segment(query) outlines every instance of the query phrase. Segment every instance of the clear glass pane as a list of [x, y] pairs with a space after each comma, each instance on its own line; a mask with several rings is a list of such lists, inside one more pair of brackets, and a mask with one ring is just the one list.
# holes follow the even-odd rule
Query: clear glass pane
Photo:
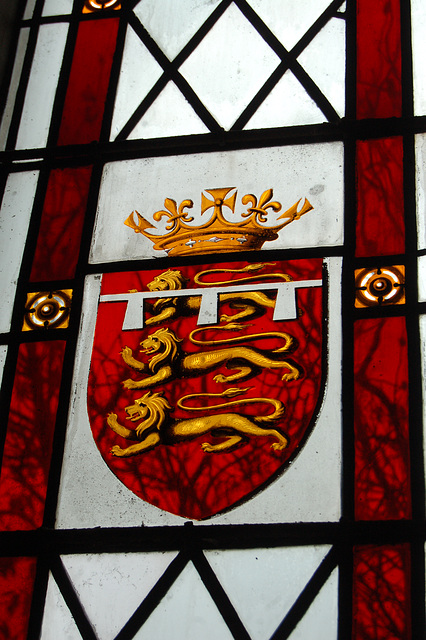
[[291, 608], [329, 550], [328, 546], [308, 547], [300, 547], [222, 551], [206, 551], [205, 553], [220, 582], [250, 635], [258, 640], [268, 640]]
[[133, 10], [147, 30], [169, 58], [173, 59], [196, 32], [219, 3], [221, 0], [162, 0], [161, 4], [155, 0], [141, 0]]
[[23, 18], [26, 19], [30, 19], [32, 16], [34, 11], [35, 3], [36, 5], [36, 0], [28, 0], [26, 6], [26, 7]]
[[345, 24], [343, 20], [336, 18], [327, 23], [311, 43], [298, 58], [299, 62], [324, 94], [337, 112], [339, 116], [343, 117], [345, 112]]
[[411, 0], [412, 30], [413, 68], [414, 100], [414, 115], [419, 116], [426, 114], [426, 80], [424, 70], [424, 63], [426, 56], [426, 42], [425, 38], [426, 26], [426, 6], [423, 0]]
[[338, 576], [338, 570], [335, 569], [309, 608], [307, 612], [288, 639], [290, 640], [337, 640], [337, 634]]
[[69, 555], [61, 557], [64, 565], [89, 619], [93, 626], [98, 637], [104, 640], [112, 640], [128, 620], [162, 575], [175, 556], [175, 552], [154, 553], [105, 554]]
[[417, 228], [418, 238], [417, 243], [418, 249], [426, 249], [426, 134], [417, 134], [415, 137], [416, 174], [416, 197], [417, 219]]
[[259, 129], [271, 127], [275, 127], [312, 124], [324, 122], [326, 119], [324, 115], [307, 93], [303, 87], [295, 77], [292, 72], [287, 71], [244, 128], [247, 129]]
[[69, 14], [72, 12], [73, 4], [73, 0], [45, 0], [42, 16], [51, 16], [65, 14]]
[[209, 133], [209, 131], [197, 115], [173, 82], [169, 82], [152, 105], [147, 111], [128, 137], [130, 139], [165, 137], [184, 135]]
[[1, 385], [3, 375], [4, 367], [5, 362], [7, 353], [7, 346], [5, 345], [0, 345], [0, 383]]
[[233, 636], [221, 616], [216, 606], [193, 565], [189, 563], [175, 582], [137, 634], [134, 636], [135, 640], [151, 640], [155, 638], [173, 638], [173, 640], [218, 640], [231, 640]]
[[0, 128], [0, 149], [4, 150], [5, 148], [7, 137], [12, 116], [18, 87], [29, 35], [29, 28], [23, 28], [20, 33], [18, 41], [14, 65], [11, 77], [7, 99]]
[[[279, 63], [279, 59], [235, 6], [231, 6], [209, 32], [191, 56], [185, 61], [180, 70], [204, 104], [214, 117], [225, 129], [229, 129]], [[210, 64], [213, 59], [216, 64]]]
[[111, 132], [111, 140], [115, 138], [132, 114], [160, 76], [163, 71], [130, 26], [127, 31], [119, 80], [114, 109]]
[[68, 28], [66, 23], [42, 25], [40, 28], [29, 81], [27, 88], [23, 110], [18, 135], [16, 148], [21, 149], [42, 147], [46, 145], [52, 110]]
[[419, 256], [418, 261], [418, 285], [419, 301], [422, 302], [426, 301], [426, 256]]
[[9, 332], [17, 281], [20, 270], [25, 241], [27, 236], [29, 221], [32, 209], [34, 196], [38, 178], [38, 171], [11, 173], [7, 180], [0, 213], [0, 297], [2, 301], [0, 317], [0, 332]]
[[81, 640], [81, 636], [74, 620], [52, 575], [50, 573], [46, 596], [42, 628], [40, 636], [41, 640], [58, 640], [58, 638], [63, 638], [67, 640]]
[[293, 47], [329, 5], [329, 0], [304, 0], [297, 2], [290, 0], [282, 0], [278, 2], [275, 0], [249, 0], [249, 3], [269, 28], [288, 50], [292, 49]]

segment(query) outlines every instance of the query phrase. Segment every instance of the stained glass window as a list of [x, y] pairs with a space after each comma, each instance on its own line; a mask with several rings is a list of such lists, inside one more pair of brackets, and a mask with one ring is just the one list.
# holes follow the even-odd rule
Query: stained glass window
[[92, 639], [208, 638], [319, 640], [406, 640], [425, 637], [425, 503], [423, 382], [426, 370], [425, 80], [423, 70], [426, 11], [421, 0], [332, 0], [28, 0], [20, 4], [3, 90], [0, 148], [2, 163], [0, 223], [0, 364], [1, 368], [0, 575], [1, 638]]

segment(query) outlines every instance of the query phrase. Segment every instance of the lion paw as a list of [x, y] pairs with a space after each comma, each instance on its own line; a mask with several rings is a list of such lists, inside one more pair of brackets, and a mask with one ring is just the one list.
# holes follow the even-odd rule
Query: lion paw
[[123, 456], [124, 452], [124, 450], [120, 447], [117, 444], [110, 449], [110, 453], [113, 455], [120, 457]]
[[133, 352], [132, 349], [126, 346], [121, 350], [120, 354], [125, 362], [132, 357]]
[[220, 316], [220, 321], [223, 322], [228, 322], [232, 321], [233, 317], [232, 315], [228, 315], [224, 314]]
[[204, 452], [210, 452], [214, 451], [214, 446], [207, 442], [205, 442], [201, 444], [201, 448], [202, 448]]
[[300, 373], [297, 371], [292, 371], [288, 373], [283, 375], [281, 379], [284, 381], [288, 382], [293, 380], [297, 380], [300, 376]]
[[287, 442], [284, 443], [278, 442], [271, 444], [271, 448], [274, 450], [284, 450], [287, 446]]
[[138, 383], [135, 381], [131, 379], [126, 379], [128, 380], [123, 381], [123, 387], [127, 389], [133, 389], [138, 388]]
[[217, 374], [213, 379], [216, 383], [222, 383], [227, 382], [227, 378], [225, 375], [221, 374]]
[[117, 414], [110, 412], [107, 417], [107, 422], [110, 427], [113, 423], [115, 425], [117, 422], [117, 418], [118, 418]]

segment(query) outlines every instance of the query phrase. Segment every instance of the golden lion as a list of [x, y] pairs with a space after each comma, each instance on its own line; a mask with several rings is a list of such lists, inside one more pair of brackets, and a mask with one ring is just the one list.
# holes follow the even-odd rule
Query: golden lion
[[[243, 310], [233, 315], [225, 315], [220, 316], [220, 321], [228, 321], [251, 317], [258, 315], [267, 308], [274, 308], [275, 300], [270, 298], [265, 294], [259, 291], [243, 292], [223, 293], [219, 295], [219, 303], [229, 302], [231, 307]], [[146, 320], [146, 325], [155, 325], [182, 315], [189, 315], [199, 311], [201, 302], [201, 296], [189, 296], [185, 298], [180, 297], [172, 298], [160, 298], [153, 305], [154, 315]], [[218, 272], [233, 273], [244, 273], [261, 269], [267, 264], [251, 264], [241, 269], [214, 269], [198, 273], [194, 279], [196, 284], [204, 286], [221, 286], [229, 284], [233, 285], [258, 279], [273, 278], [285, 281], [291, 281], [291, 277], [286, 274], [277, 273], [245, 277], [237, 281], [227, 281], [207, 283], [200, 279], [202, 275]], [[169, 269], [152, 280], [147, 286], [150, 291], [171, 291], [185, 289], [188, 280], [182, 275], [181, 271]]]
[[[147, 373], [148, 376], [139, 380], [127, 379], [123, 382], [124, 387], [130, 389], [142, 389], [165, 383], [176, 378], [204, 375], [223, 365], [230, 369], [237, 369], [237, 372], [229, 375], [218, 374], [213, 378], [215, 382], [221, 383], [248, 378], [258, 368], [276, 369], [283, 368], [289, 371], [282, 376], [283, 381], [289, 381], [299, 379], [301, 372], [297, 367], [285, 360], [276, 360], [269, 357], [259, 350], [251, 347], [243, 346], [230, 346], [220, 349], [190, 353], [186, 353], [181, 350], [179, 344], [182, 340], [177, 337], [170, 328], [160, 328], [150, 335], [140, 343], [142, 352], [152, 357], [147, 365], [134, 358], [132, 349], [126, 346], [122, 350], [121, 354], [124, 361], [129, 367], [141, 373]], [[288, 339], [288, 347], [293, 340], [287, 334], [280, 334]], [[244, 336], [245, 341], [251, 336]]]
[[[159, 393], [147, 392], [143, 397], [136, 399], [135, 403], [125, 408], [128, 415], [127, 419], [133, 422], [141, 421], [133, 431], [119, 424], [116, 413], [110, 413], [107, 418], [107, 422], [110, 428], [122, 438], [140, 441], [124, 449], [117, 445], [113, 446], [110, 451], [112, 455], [120, 457], [127, 457], [146, 452], [162, 444], [174, 444], [192, 439], [210, 433], [214, 437], [227, 438], [222, 442], [215, 444], [204, 442], [200, 445], [205, 453], [215, 453], [229, 451], [240, 445], [248, 442], [250, 436], [269, 436], [278, 440], [270, 445], [273, 450], [284, 450], [288, 444], [288, 439], [279, 429], [257, 426], [256, 422], [272, 422], [278, 420], [284, 412], [283, 404], [276, 400], [254, 398], [236, 402], [241, 403], [264, 401], [275, 405], [275, 411], [267, 416], [254, 416], [249, 418], [237, 413], [226, 413], [183, 420], [171, 421], [169, 414], [171, 407], [166, 399]], [[227, 406], [237, 403], [230, 402]]]

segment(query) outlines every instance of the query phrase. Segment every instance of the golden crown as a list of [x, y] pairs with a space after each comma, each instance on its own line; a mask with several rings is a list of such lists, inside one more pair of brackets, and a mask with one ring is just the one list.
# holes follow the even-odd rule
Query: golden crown
[[[157, 228], [150, 223], [137, 211], [133, 211], [124, 223], [137, 233], [141, 233], [154, 243], [154, 249], [167, 251], [168, 256], [216, 253], [253, 250], [260, 249], [264, 243], [278, 238], [278, 231], [314, 208], [306, 198], [299, 210], [301, 199], [276, 219], [284, 221], [272, 227], [261, 226], [267, 221], [268, 209], [278, 212], [282, 209], [280, 202], [272, 201], [273, 195], [272, 188], [265, 191], [258, 200], [254, 194], [246, 194], [242, 199], [242, 205], [252, 205], [240, 216], [244, 219], [240, 221], [227, 221], [222, 212], [222, 208], [227, 206], [234, 214], [237, 191], [230, 195], [229, 194], [235, 187], [230, 188], [210, 189], [205, 190], [213, 199], [201, 194], [201, 215], [213, 207], [213, 215], [204, 225], [192, 226], [188, 224], [194, 220], [186, 210], [193, 207], [193, 200], [183, 200], [178, 208], [175, 200], [166, 197], [164, 204], [165, 210], [154, 212], [153, 219], [158, 222], [163, 217], [168, 218], [166, 225], [167, 233], [162, 235], [150, 233], [146, 229]], [[133, 219], [136, 214], [137, 222]]]

